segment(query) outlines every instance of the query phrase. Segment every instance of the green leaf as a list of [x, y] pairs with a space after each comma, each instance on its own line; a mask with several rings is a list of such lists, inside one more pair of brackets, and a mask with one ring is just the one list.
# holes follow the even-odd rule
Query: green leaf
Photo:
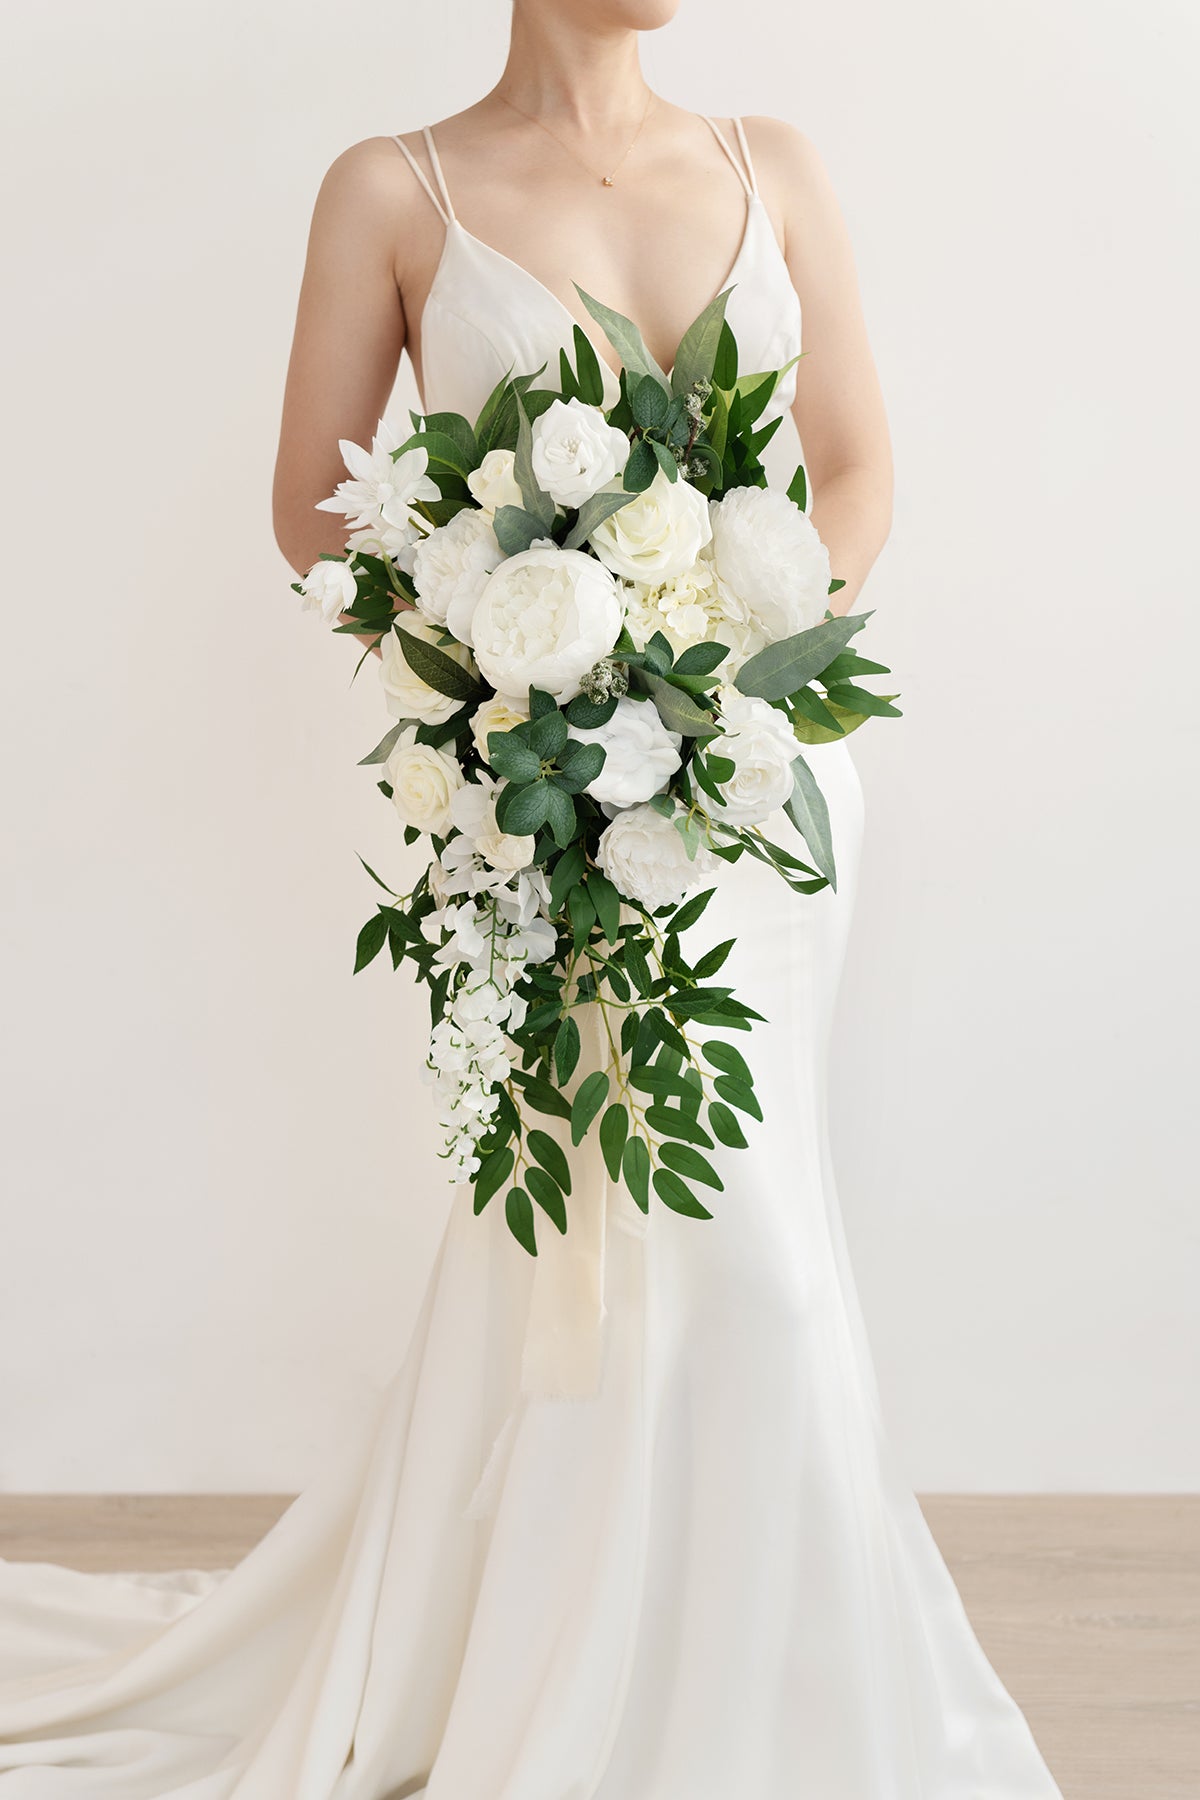
[[556, 505], [550, 495], [540, 486], [532, 466], [532, 430], [528, 413], [524, 404], [518, 406], [518, 437], [513, 466], [513, 475], [521, 492], [525, 511], [541, 523], [543, 534], [548, 532], [556, 517]]
[[581, 1043], [578, 1025], [574, 1018], [569, 1014], [562, 1019], [555, 1036], [553, 1053], [556, 1076], [560, 1084], [565, 1086], [578, 1063], [581, 1050]]
[[561, 1234], [565, 1234], [567, 1230], [567, 1215], [562, 1191], [558, 1185], [544, 1169], [536, 1167], [526, 1168], [524, 1177], [525, 1183], [534, 1198], [551, 1219]]
[[379, 953], [387, 940], [389, 923], [387, 913], [382, 910], [366, 922], [358, 934], [354, 970], [355, 974], [370, 963]]
[[862, 613], [836, 617], [766, 647], [744, 664], [734, 684], [743, 694], [774, 700], [791, 697], [817, 677], [865, 624], [870, 614]]
[[595, 299], [574, 283], [577, 292], [590, 314], [601, 327], [624, 367], [631, 382], [650, 373], [665, 387], [669, 386], [668, 379], [646, 347], [639, 330], [632, 321]]
[[613, 696], [596, 705], [585, 694], [580, 694], [570, 701], [565, 709], [565, 715], [570, 725], [580, 730], [596, 730], [611, 719], [617, 709], [617, 698]]
[[511, 505], [504, 505], [496, 509], [493, 521], [493, 530], [501, 549], [508, 556], [524, 553], [536, 539], [547, 536], [547, 529], [537, 517], [525, 509]]
[[665, 423], [670, 405], [670, 397], [668, 392], [653, 375], [648, 374], [641, 377], [633, 386], [630, 398], [630, 403], [635, 423], [643, 429], [661, 429]]
[[552, 796], [557, 792], [546, 779], [540, 779], [525, 787], [508, 786], [501, 790], [496, 802], [497, 824], [502, 831], [517, 836], [524, 836], [534, 834], [548, 818]]
[[654, 1188], [660, 1199], [673, 1211], [691, 1217], [708, 1219], [714, 1216], [702, 1204], [682, 1180], [667, 1167], [654, 1170], [653, 1181]]
[[558, 782], [566, 792], [574, 794], [581, 792], [593, 782], [604, 767], [607, 753], [601, 744], [573, 740], [557, 758]]
[[804, 466], [801, 462], [797, 467], [787, 489], [787, 497], [793, 501], [801, 511], [805, 511], [807, 506], [807, 480]]
[[579, 1087], [571, 1107], [571, 1132], [572, 1142], [577, 1145], [581, 1142], [596, 1115], [607, 1102], [610, 1089], [610, 1078], [606, 1070], [596, 1070], [588, 1076]]
[[420, 638], [398, 625], [396, 629], [404, 659], [416, 675], [435, 691], [463, 702], [469, 701], [481, 696], [482, 688], [476, 678], [442, 650]]
[[534, 1109], [547, 1115], [567, 1119], [571, 1118], [571, 1106], [564, 1096], [548, 1082], [525, 1071], [513, 1069], [511, 1078], [522, 1090], [526, 1099]]
[[806, 716], [797, 713], [794, 709], [789, 712], [793, 732], [799, 742], [809, 745], [835, 741], [857, 729], [866, 722], [867, 715], [862, 713], [852, 713], [834, 703], [826, 703], [823, 710], [833, 717], [837, 729], [831, 729]]
[[690, 928], [702, 915], [715, 893], [715, 888], [709, 888], [685, 902], [670, 918], [670, 930], [678, 934]]
[[689, 1145], [669, 1140], [661, 1145], [659, 1153], [661, 1162], [678, 1174], [723, 1191], [724, 1183], [707, 1159], [697, 1150]]
[[369, 876], [386, 892], [394, 898], [396, 897], [395, 890], [391, 889], [364, 859], [358, 854], [358, 859]]
[[644, 950], [639, 942], [632, 938], [627, 938], [624, 947], [624, 958], [626, 970], [638, 992], [644, 996], [649, 992], [652, 978]]
[[577, 950], [587, 939], [596, 921], [594, 906], [585, 884], [577, 884], [568, 893], [568, 913], [574, 937], [574, 946]]
[[822, 696], [813, 687], [805, 687], [792, 696], [790, 708], [793, 718], [800, 717], [835, 735], [842, 735], [838, 730], [838, 720]]
[[402, 719], [390, 729], [371, 752], [365, 757], [359, 760], [358, 766], [378, 765], [386, 762], [400, 733], [405, 729], [409, 721]]
[[524, 1188], [518, 1185], [510, 1188], [506, 1197], [505, 1214], [510, 1232], [531, 1256], [537, 1256], [537, 1251], [532, 1204]]
[[827, 700], [867, 716], [888, 717], [899, 717], [903, 715], [887, 696], [880, 696], [849, 682], [840, 681], [827, 686]]
[[604, 398], [603, 372], [595, 348], [590, 339], [579, 324], [575, 322], [573, 330], [579, 398], [586, 403], [601, 406]]
[[710, 1102], [708, 1110], [708, 1122], [715, 1136], [723, 1145], [733, 1148], [743, 1148], [748, 1146], [748, 1141], [734, 1112], [726, 1105], [719, 1101]]
[[626, 463], [622, 479], [624, 489], [631, 497], [644, 491], [652, 484], [658, 469], [658, 464], [650, 443], [642, 438], [633, 447]]
[[567, 893], [584, 875], [586, 868], [586, 854], [582, 844], [573, 844], [564, 851], [555, 864], [550, 874], [550, 899], [552, 912], [556, 913], [560, 911]]
[[599, 1128], [599, 1141], [610, 1179], [615, 1182], [620, 1180], [623, 1154], [628, 1136], [629, 1118], [625, 1105], [617, 1100], [607, 1108]]
[[601, 491], [591, 496], [581, 505], [575, 522], [563, 541], [564, 548], [579, 549], [584, 545], [599, 524], [631, 501], [634, 495], [627, 491]]
[[719, 336], [718, 345], [711, 377], [716, 389], [728, 392], [734, 389], [737, 379], [737, 365], [738, 361], [736, 341], [727, 321], [723, 321]]
[[564, 1193], [571, 1193], [571, 1177], [567, 1158], [560, 1144], [551, 1135], [535, 1127], [527, 1133], [526, 1143], [531, 1154], [553, 1178]]
[[699, 706], [686, 692], [660, 677], [648, 672], [643, 672], [643, 678], [665, 727], [684, 736], [704, 740], [717, 735], [718, 729], [711, 714]]
[[540, 758], [551, 759], [565, 748], [569, 740], [568, 726], [565, 717], [556, 708], [537, 717], [517, 728], [521, 735]]
[[696, 963], [693, 971], [698, 980], [706, 980], [720, 969], [735, 946], [736, 939], [728, 939], [714, 947], [703, 955]]
[[515, 1153], [511, 1145], [506, 1145], [495, 1150], [483, 1160], [473, 1182], [474, 1199], [473, 1204], [474, 1213], [478, 1215], [507, 1179], [513, 1165]]
[[671, 375], [671, 389], [678, 396], [684, 395], [694, 382], [701, 379], [714, 380], [725, 324], [725, 311], [731, 288], [727, 288], [708, 304], [687, 329], [679, 345]]
[[625, 1183], [636, 1203], [643, 1212], [648, 1212], [649, 1198], [650, 1157], [647, 1145], [643, 1139], [631, 1136], [625, 1144], [622, 1156], [622, 1172]]
[[741, 1111], [760, 1121], [763, 1116], [761, 1108], [753, 1089], [732, 1075], [721, 1075], [716, 1078], [713, 1084], [716, 1092], [725, 1100]]
[[610, 880], [597, 869], [588, 874], [587, 887], [595, 908], [598, 922], [605, 938], [611, 944], [616, 945], [619, 940], [621, 898], [616, 888]]
[[[443, 414], [433, 416], [457, 421], [453, 435], [447, 432], [427, 428], [418, 431], [393, 453], [393, 461], [409, 449], [423, 447], [427, 453], [430, 476], [435, 475], [439, 466], [447, 467], [464, 478], [473, 471], [479, 460], [473, 435], [466, 420], [457, 415]], [[469, 444], [459, 433], [460, 426], [465, 426], [470, 435]]]
[[702, 641], [691, 645], [680, 654], [675, 663], [675, 673], [687, 675], [709, 675], [729, 654], [728, 647], [713, 641]]
[[645, 1119], [648, 1126], [659, 1136], [677, 1138], [707, 1148], [712, 1147], [712, 1140], [695, 1119], [678, 1109], [661, 1105], [653, 1105], [646, 1109]]
[[557, 844], [563, 848], [568, 847], [575, 835], [577, 824], [577, 816], [573, 800], [563, 787], [551, 781], [535, 784], [545, 789], [545, 820]]
[[526, 784], [539, 779], [541, 770], [541, 759], [522, 736], [512, 731], [488, 733], [488, 761], [495, 772], [513, 783]]
[[706, 1058], [711, 1066], [737, 1078], [749, 1086], [753, 1086], [753, 1076], [748, 1064], [737, 1049], [722, 1039], [711, 1039], [705, 1041], [702, 1048]]
[[655, 438], [645, 438], [644, 442], [648, 443], [659, 468], [667, 477], [669, 481], [674, 482], [680, 478], [680, 468], [676, 457], [665, 445]]
[[784, 808], [804, 840], [816, 867], [827, 879], [831, 888], [836, 891], [836, 872], [828, 807], [823, 793], [803, 756], [797, 756], [791, 764], [794, 780], [792, 793]]

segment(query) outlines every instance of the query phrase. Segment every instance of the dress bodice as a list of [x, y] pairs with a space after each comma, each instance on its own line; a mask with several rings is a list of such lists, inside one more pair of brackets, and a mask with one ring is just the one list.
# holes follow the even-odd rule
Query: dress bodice
[[[431, 129], [422, 132], [436, 187], [398, 135], [394, 139], [445, 224], [444, 246], [420, 320], [425, 411], [454, 410], [473, 420], [503, 374], [528, 372], [546, 364], [538, 385], [557, 386], [560, 347], [572, 354], [575, 319], [559, 297], [522, 266], [466, 230], [456, 217]], [[801, 350], [801, 307], [767, 210], [761, 198], [741, 119], [734, 119], [741, 161], [713, 119], [703, 115], [744, 187], [747, 211], [742, 239], [732, 265], [718, 292], [732, 286], [725, 315], [737, 341], [742, 373], [780, 368]], [[788, 411], [795, 393], [795, 368], [783, 378], [760, 420], [760, 425]], [[618, 378], [601, 354], [605, 407], [616, 403]]]

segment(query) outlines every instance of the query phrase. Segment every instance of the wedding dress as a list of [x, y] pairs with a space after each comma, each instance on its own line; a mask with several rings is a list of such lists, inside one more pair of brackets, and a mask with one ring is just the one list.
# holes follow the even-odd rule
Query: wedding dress
[[[888, 1448], [839, 1217], [826, 1142], [824, 1057], [855, 884], [862, 792], [845, 742], [815, 748], [812, 760], [829, 803], [840, 873], [838, 891], [797, 899], [770, 870], [747, 858], [722, 870], [717, 895], [692, 937], [698, 948], [737, 936], [724, 979], [768, 1017], [748, 1041], [765, 1114], [746, 1150], [716, 1153], [726, 1184], [707, 1223], [655, 1208], [648, 1222], [615, 1189], [605, 1196], [603, 1357], [597, 1392], [587, 1398], [552, 1398], [526, 1378], [535, 1266], [508, 1234], [499, 1202], [474, 1218], [469, 1190], [458, 1189], [406, 1355], [368, 1428], [233, 1570], [82, 1574], [49, 1563], [0, 1562], [0, 1800], [844, 1800], [1056, 1800], [1058, 1793], [1022, 1716], [982, 1654], [944, 1564]], [[445, 247], [422, 322], [426, 407], [474, 413], [505, 368], [556, 367], [572, 319], [550, 290], [457, 222], [430, 133], [424, 135], [435, 187], [401, 144], [446, 226]], [[747, 194], [728, 313], [747, 370], [779, 367], [800, 349], [800, 310], [737, 122], [738, 154], [709, 120]], [[794, 372], [771, 403], [781, 413], [794, 395]], [[781, 814], [767, 829], [786, 845], [792, 828]]]

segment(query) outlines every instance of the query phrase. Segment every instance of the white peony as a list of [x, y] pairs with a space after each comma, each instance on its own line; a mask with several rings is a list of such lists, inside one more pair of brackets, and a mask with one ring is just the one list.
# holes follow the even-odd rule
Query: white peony
[[515, 458], [513, 450], [493, 449], [486, 454], [478, 468], [467, 476], [468, 488], [490, 523], [499, 507], [507, 505], [523, 508], [524, 499], [514, 474]]
[[794, 781], [792, 765], [802, 748], [784, 715], [763, 699], [741, 695], [735, 688], [725, 687], [718, 694], [723, 734], [707, 746], [711, 753], [732, 760], [735, 772], [725, 783], [719, 783], [721, 802], [713, 811], [714, 820], [737, 827], [761, 823], [790, 799]]
[[600, 409], [574, 398], [566, 401], [557, 398], [535, 421], [532, 428], [531, 461], [534, 476], [543, 490], [558, 504], [574, 509], [623, 472], [631, 446], [625, 433], [607, 424]]
[[631, 581], [659, 582], [689, 570], [712, 535], [708, 504], [703, 494], [681, 477], [672, 482], [660, 468], [649, 487], [594, 528], [589, 540], [594, 551], [609, 569]]
[[604, 806], [615, 808], [632, 806], [663, 790], [681, 763], [681, 735], [665, 728], [652, 701], [621, 697], [611, 718], [601, 727], [585, 730], [569, 727], [570, 735], [585, 743], [599, 743], [606, 752], [605, 763], [596, 778], [586, 787], [586, 792]]
[[488, 739], [489, 733], [503, 733], [528, 720], [530, 715], [527, 705], [512, 697], [497, 693], [482, 704], [473, 715], [471, 723], [475, 747], [483, 760], [490, 761]]
[[352, 479], [339, 483], [333, 496], [317, 503], [317, 509], [344, 513], [350, 527], [374, 533], [392, 547], [387, 553], [400, 552], [414, 540], [417, 522], [410, 508], [415, 502], [437, 500], [441, 493], [427, 473], [428, 457], [424, 448], [417, 446], [397, 457], [393, 455], [403, 441], [386, 420], [380, 421], [369, 452], [348, 440], [339, 440], [339, 449]]
[[446, 627], [461, 643], [470, 644], [470, 622], [486, 579], [504, 557], [488, 517], [473, 507], [464, 507], [445, 525], [434, 529], [416, 548], [413, 560], [413, 574], [419, 610], [435, 624]]
[[460, 765], [452, 752], [416, 742], [417, 728], [414, 724], [401, 732], [386, 763], [386, 774], [393, 791], [393, 802], [404, 824], [438, 837], [446, 835], [451, 825], [451, 802], [464, 781]]
[[621, 588], [625, 606], [625, 627], [640, 650], [657, 631], [666, 637], [676, 655], [698, 641], [718, 641], [730, 651], [721, 668], [729, 677], [735, 675], [747, 658], [765, 646], [766, 638], [751, 620], [748, 610], [732, 597], [721, 592], [710, 554], [706, 549], [689, 569], [658, 583], [622, 581]]
[[478, 781], [461, 785], [451, 800], [451, 821], [471, 843], [477, 854], [494, 869], [513, 873], [532, 864], [536, 844], [535, 836], [509, 834], [500, 830], [496, 821], [496, 799], [505, 784], [482, 772]]
[[470, 652], [461, 644], [438, 644], [444, 632], [416, 613], [405, 612], [385, 639], [380, 660], [380, 677], [389, 711], [394, 717], [417, 720], [430, 724], [441, 723], [466, 703], [432, 688], [415, 673], [404, 656], [399, 636], [403, 632], [440, 648], [462, 668], [474, 672]]
[[614, 647], [623, 616], [615, 580], [592, 556], [558, 547], [549, 539], [538, 540], [527, 550], [504, 560], [488, 578], [471, 623], [475, 658], [486, 679], [500, 692], [526, 694], [531, 686], [543, 689], [561, 703], [580, 693], [580, 678]]
[[357, 595], [357, 581], [347, 561], [323, 558], [316, 562], [302, 581], [302, 610], [318, 610], [326, 624], [332, 625], [336, 623], [341, 612], [347, 610]]
[[680, 903], [689, 891], [720, 866], [720, 860], [705, 845], [698, 848], [694, 859], [689, 859], [682, 836], [670, 818], [665, 817], [644, 803], [619, 812], [600, 837], [596, 857], [597, 865], [623, 895], [651, 910]]
[[828, 552], [810, 519], [783, 492], [771, 488], [737, 487], [709, 506], [712, 525], [712, 553], [719, 584], [732, 602], [742, 605], [768, 641], [778, 641], [821, 622], [827, 609], [831, 572]]

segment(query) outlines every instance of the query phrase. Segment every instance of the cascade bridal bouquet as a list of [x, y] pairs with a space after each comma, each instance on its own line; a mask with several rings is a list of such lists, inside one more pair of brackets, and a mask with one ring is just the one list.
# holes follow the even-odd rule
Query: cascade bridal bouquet
[[[651, 1194], [680, 1214], [712, 1217], [699, 1192], [723, 1185], [706, 1150], [746, 1145], [741, 1119], [762, 1118], [749, 1063], [728, 1038], [763, 1018], [719, 980], [734, 939], [685, 956], [682, 935], [701, 918], [721, 863], [755, 856], [802, 896], [837, 883], [828, 811], [803, 750], [898, 709], [859, 682], [887, 670], [848, 647], [867, 615], [832, 617], [829, 555], [807, 515], [803, 467], [785, 492], [767, 487], [759, 456], [779, 421], [758, 424], [784, 370], [740, 374], [722, 293], [687, 330], [669, 377], [657, 366], [634, 323], [577, 290], [622, 360], [619, 401], [605, 412], [601, 370], [591, 339], [576, 325], [573, 360], [562, 350], [557, 388], [533, 385], [546, 369], [504, 377], [473, 423], [455, 413], [414, 414], [405, 440], [381, 422], [371, 450], [341, 443], [349, 477], [321, 507], [347, 515], [346, 555], [322, 557], [294, 589], [337, 630], [382, 640], [381, 684], [393, 725], [368, 757], [410, 843], [427, 840], [432, 857], [410, 893], [399, 895], [363, 863], [386, 897], [358, 935], [356, 972], [388, 948], [394, 968], [407, 961], [429, 990], [432, 1021], [427, 1057], [451, 1181], [472, 1184], [476, 1213], [502, 1192], [510, 1231], [534, 1255], [538, 1212], [567, 1231], [573, 1147], [595, 1129], [607, 1172], [647, 1212]], [[762, 831], [769, 820], [791, 821], [802, 857]]]

